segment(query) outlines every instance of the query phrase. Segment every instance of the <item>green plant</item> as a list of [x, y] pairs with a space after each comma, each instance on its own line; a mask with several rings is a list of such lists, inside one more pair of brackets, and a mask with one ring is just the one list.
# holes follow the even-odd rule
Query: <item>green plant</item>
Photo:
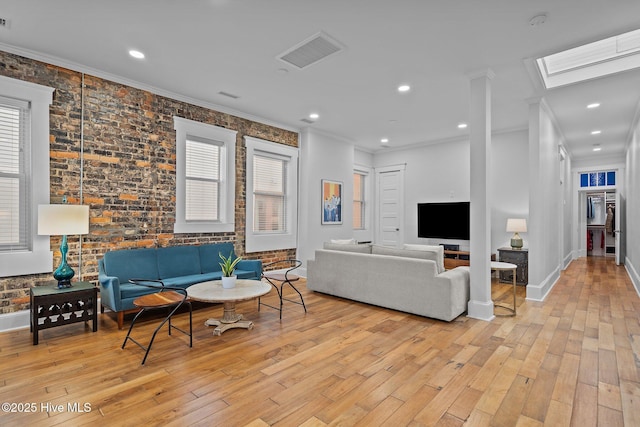
[[231, 277], [233, 274], [235, 268], [238, 263], [242, 258], [240, 257], [232, 258], [233, 254], [232, 250], [227, 258], [221, 253], [219, 253], [219, 257], [223, 261], [219, 263], [222, 269], [222, 273], [224, 277]]

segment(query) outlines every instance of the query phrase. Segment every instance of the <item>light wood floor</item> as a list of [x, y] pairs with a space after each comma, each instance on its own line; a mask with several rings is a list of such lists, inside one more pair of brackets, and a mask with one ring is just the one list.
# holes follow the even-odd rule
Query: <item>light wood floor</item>
[[[640, 426], [640, 302], [623, 267], [616, 267], [610, 259], [592, 258], [574, 261], [544, 303], [524, 301], [524, 289], [519, 287], [518, 316], [487, 322], [462, 317], [447, 323], [308, 292], [302, 284], [309, 312], [305, 315], [301, 307], [287, 304], [281, 323], [276, 311], [264, 307], [258, 313], [256, 301], [241, 303], [238, 310], [256, 323], [253, 330], [230, 330], [217, 338], [203, 323], [208, 316], [221, 317], [221, 305], [202, 306], [194, 313], [194, 348], [190, 349], [184, 336], [159, 334], [145, 366], [139, 366], [143, 353], [134, 345], [119, 349], [126, 331], [117, 330], [114, 319], [102, 314], [97, 334], [81, 323], [43, 331], [38, 346], [32, 346], [29, 329], [0, 334], [0, 402], [33, 405], [34, 413], [0, 413], [0, 426], [100, 425], [305, 426], [343, 425], [538, 426]], [[150, 318], [136, 333], [148, 337], [158, 321]], [[509, 286], [494, 285], [495, 297], [509, 299]], [[73, 413], [73, 404], [88, 411]], [[180, 314], [179, 323], [185, 324], [186, 315]]]

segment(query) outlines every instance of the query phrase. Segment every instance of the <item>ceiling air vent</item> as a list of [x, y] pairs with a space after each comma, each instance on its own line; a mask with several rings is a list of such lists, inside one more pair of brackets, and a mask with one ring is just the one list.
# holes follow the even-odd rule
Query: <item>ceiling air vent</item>
[[343, 46], [339, 42], [321, 31], [278, 56], [279, 59], [299, 69], [303, 69], [328, 57], [343, 50]]
[[306, 118], [301, 118], [303, 119], [299, 119], [303, 122], [308, 124], [312, 124], [315, 122], [311, 120]]

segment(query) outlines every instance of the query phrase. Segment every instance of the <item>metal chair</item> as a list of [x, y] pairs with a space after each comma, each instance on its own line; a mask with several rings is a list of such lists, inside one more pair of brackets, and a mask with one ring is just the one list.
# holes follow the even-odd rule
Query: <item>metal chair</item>
[[[192, 307], [191, 303], [187, 298], [187, 293], [185, 289], [165, 286], [161, 280], [132, 279], [128, 282], [138, 285], [159, 289], [159, 292], [142, 296], [134, 300], [134, 305], [140, 309], [133, 319], [127, 334], [121, 348], [124, 349], [128, 340], [132, 341], [144, 350], [145, 354], [141, 364], [144, 365], [152, 345], [158, 332], [164, 324], [168, 322], [168, 331], [170, 336], [172, 328], [181, 332], [189, 337], [189, 347], [192, 347]], [[170, 309], [169, 313], [155, 330], [148, 345], [146, 347], [130, 336], [132, 330], [138, 318], [146, 311], [156, 309]], [[189, 307], [189, 333], [171, 323], [171, 318], [184, 303]]]
[[[301, 261], [294, 259], [289, 259], [287, 260], [281, 260], [266, 264], [262, 267], [267, 268], [276, 266], [280, 266], [280, 270], [287, 268], [284, 273], [276, 272], [263, 271], [262, 278], [271, 284], [277, 291], [279, 299], [279, 307], [277, 307], [261, 302], [261, 298], [258, 298], [258, 309], [260, 312], [260, 306], [263, 305], [280, 311], [280, 319], [282, 319], [282, 314], [283, 300], [304, 306], [303, 307], [306, 314], [307, 310], [302, 295], [292, 283], [300, 280], [300, 277], [290, 273], [294, 270], [298, 268], [302, 265]], [[300, 296], [300, 302], [283, 297], [283, 289], [286, 283]]]

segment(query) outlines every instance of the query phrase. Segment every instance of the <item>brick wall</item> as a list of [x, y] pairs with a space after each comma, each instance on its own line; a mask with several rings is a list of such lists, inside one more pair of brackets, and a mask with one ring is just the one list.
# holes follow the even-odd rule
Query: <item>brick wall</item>
[[[55, 88], [50, 114], [50, 181], [51, 203], [59, 203], [66, 194], [70, 204], [82, 203], [90, 205], [90, 233], [82, 238], [82, 280], [96, 281], [98, 269], [97, 262], [106, 251], [116, 249], [230, 241], [235, 243], [236, 254], [245, 256], [245, 165], [246, 153], [243, 136], [250, 136], [293, 146], [298, 145], [298, 133], [285, 130], [160, 96], [141, 90], [88, 75], [84, 76], [84, 95], [82, 91], [82, 74], [77, 72], [0, 51], [0, 75], [23, 80]], [[173, 115], [184, 118], [236, 130], [236, 195], [235, 232], [208, 234], [172, 234], [175, 215], [175, 132], [173, 128]], [[51, 274], [0, 278], [0, 314], [28, 308], [28, 304], [16, 304], [13, 300], [27, 295], [30, 287], [52, 279]], [[265, 262], [295, 257], [295, 249], [254, 253], [245, 258], [261, 259]], [[77, 272], [80, 243], [78, 237], [70, 235], [68, 261]], [[60, 263], [59, 239], [52, 236], [51, 243], [54, 253], [54, 267]], [[81, 151], [81, 117], [83, 96], [84, 100], [84, 145]]]

